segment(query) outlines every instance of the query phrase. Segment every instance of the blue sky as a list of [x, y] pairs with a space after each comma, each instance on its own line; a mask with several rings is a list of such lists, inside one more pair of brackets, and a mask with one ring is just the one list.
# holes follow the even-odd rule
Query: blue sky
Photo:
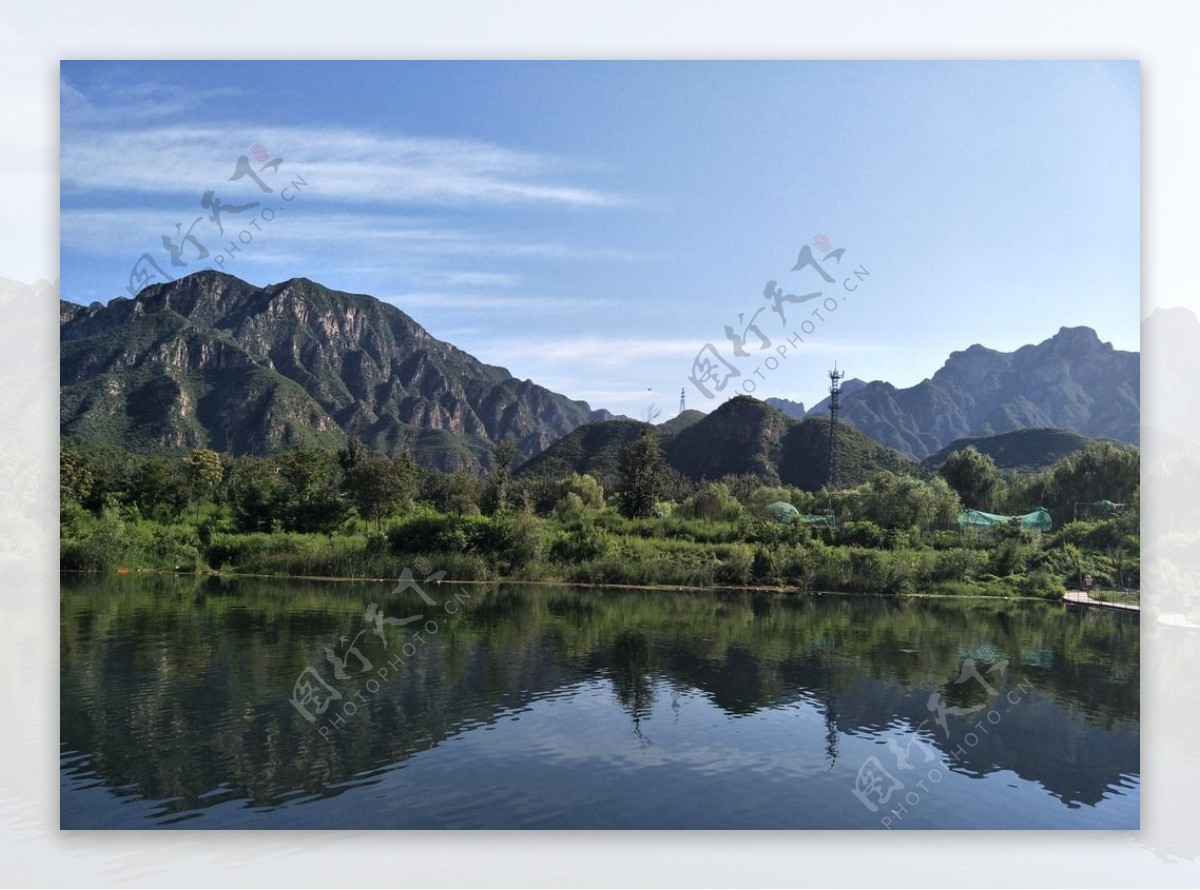
[[[1065, 325], [1088, 325], [1120, 349], [1139, 348], [1139, 70], [1136, 62], [745, 63], [169, 62], [63, 62], [61, 70], [61, 273], [63, 298], [83, 303], [126, 294], [132, 267], [147, 252], [168, 276], [216, 266], [258, 285], [298, 276], [391, 301], [443, 340], [576, 399], [638, 417], [654, 402], [670, 417], [686, 387], [688, 406], [708, 410], [739, 391], [815, 402], [824, 395], [826, 369], [836, 360], [851, 376], [909, 386], [934, 373], [950, 352], [978, 343], [1004, 350], [1043, 340]], [[708, 400], [688, 378], [705, 343], [716, 349]], [[763, 289], [770, 279], [788, 296], [822, 296], [773, 308]], [[224, 207], [221, 236], [200, 200], [210, 189]], [[834, 283], [810, 267], [792, 271], [805, 244]], [[269, 193], [245, 176], [229, 181], [244, 154]], [[164, 233], [183, 248], [176, 268], [162, 242]], [[282, 163], [261, 171], [251, 147]], [[739, 358], [725, 326], [746, 339]]]

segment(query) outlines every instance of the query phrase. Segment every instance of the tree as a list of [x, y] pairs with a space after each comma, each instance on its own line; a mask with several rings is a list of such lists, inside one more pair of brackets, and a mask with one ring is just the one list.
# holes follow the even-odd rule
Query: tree
[[188, 485], [176, 462], [162, 458], [151, 458], [141, 465], [133, 474], [131, 485], [133, 500], [144, 515], [151, 516], [165, 522], [172, 522], [186, 506], [189, 499]]
[[619, 464], [619, 481], [617, 495], [618, 507], [623, 516], [630, 518], [642, 518], [651, 516], [665, 482], [665, 473], [658, 436], [652, 430], [648, 430], [623, 450]]
[[344, 447], [338, 450], [337, 455], [338, 461], [344, 473], [349, 473], [368, 456], [368, 452], [362, 441], [357, 436], [351, 436]]
[[76, 449], [68, 443], [62, 443], [60, 447], [60, 491], [63, 502], [69, 499], [82, 503], [92, 491], [94, 479], [91, 467], [91, 462], [86, 454]]
[[486, 495], [487, 511], [492, 514], [505, 514], [510, 508], [510, 493], [511, 467], [521, 453], [512, 442], [505, 441], [497, 445], [493, 452], [493, 469], [488, 479], [488, 490]]
[[1140, 454], [1138, 448], [1118, 446], [1108, 442], [1099, 442], [1061, 460], [1052, 467], [1048, 498], [1051, 506], [1065, 517], [1073, 514], [1077, 503], [1091, 503], [1104, 499], [1126, 504], [1136, 498], [1140, 481]]
[[592, 510], [602, 510], [605, 505], [605, 495], [603, 487], [595, 477], [589, 474], [572, 473], [569, 477], [563, 479], [558, 483], [559, 496], [560, 500], [570, 494], [575, 494], [579, 499], [583, 507]]
[[994, 511], [1003, 491], [1003, 479], [992, 458], [970, 445], [965, 449], [952, 453], [938, 472], [958, 494], [966, 507], [989, 512]]
[[410, 500], [416, 489], [418, 480], [415, 466], [406, 454], [393, 459], [372, 454], [357, 461], [346, 476], [347, 488], [361, 515], [375, 520], [376, 530], [382, 532], [382, 518]]
[[480, 479], [463, 469], [450, 472], [430, 468], [422, 473], [420, 499], [430, 504], [443, 513], [452, 513], [459, 517], [479, 514]]
[[959, 498], [943, 478], [935, 478], [927, 482], [910, 476], [904, 476], [885, 471], [874, 476], [866, 487], [862, 499], [864, 517], [885, 528], [900, 530], [918, 529], [923, 532], [935, 527], [949, 527], [960, 511]]
[[674, 515], [710, 521], [735, 521], [742, 515], [743, 509], [741, 503], [731, 494], [727, 485], [717, 482], [707, 484], [688, 498], [674, 511]]
[[220, 456], [214, 451], [207, 449], [196, 449], [183, 460], [184, 475], [187, 481], [192, 498], [196, 502], [198, 519], [199, 502], [206, 497], [211, 497], [224, 477], [224, 469]]
[[273, 461], [269, 459], [244, 457], [237, 460], [230, 472], [227, 488], [236, 527], [241, 532], [269, 532], [278, 525], [282, 527], [286, 512], [287, 497]]
[[284, 499], [281, 521], [288, 530], [331, 533], [347, 519], [350, 509], [341, 487], [343, 475], [339, 470], [339, 463], [334, 452], [307, 447], [302, 447], [282, 455], [277, 461], [278, 475], [282, 483]]

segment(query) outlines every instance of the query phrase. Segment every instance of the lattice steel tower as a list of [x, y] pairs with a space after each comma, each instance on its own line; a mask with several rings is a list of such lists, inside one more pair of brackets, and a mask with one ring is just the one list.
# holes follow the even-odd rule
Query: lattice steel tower
[[683, 413], [685, 410], [685, 388], [681, 388], [681, 391], [679, 407], [679, 413]]
[[838, 370], [835, 362], [834, 368], [829, 372], [830, 384], [829, 392], [830, 396], [830, 412], [831, 416], [829, 445], [828, 478], [828, 487], [831, 492], [836, 489], [839, 481], [837, 438], [839, 403], [839, 398], [841, 390], [841, 381], [844, 377], [844, 372]]

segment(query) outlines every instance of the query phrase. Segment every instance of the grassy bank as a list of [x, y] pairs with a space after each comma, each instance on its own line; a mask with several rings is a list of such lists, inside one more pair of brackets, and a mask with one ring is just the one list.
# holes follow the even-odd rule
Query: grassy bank
[[[336, 533], [235, 532], [221, 510], [209, 505], [185, 521], [169, 524], [107, 509], [99, 517], [82, 510], [63, 524], [61, 562], [64, 569], [109, 572], [117, 569], [350, 578], [397, 578], [406, 566], [419, 576], [418, 565], [456, 580], [562, 582], [595, 585], [688, 587], [699, 588], [759, 586], [809, 591], [1057, 597], [1083, 572], [1111, 585], [1115, 561], [1090, 542], [1115, 533], [1103, 523], [1073, 523], [1048, 536], [1007, 529], [990, 535], [943, 531], [923, 535], [894, 533], [867, 522], [852, 522], [835, 529], [784, 526], [768, 519], [746, 518], [728, 522], [681, 518], [627, 519], [608, 509], [583, 518], [540, 518], [529, 513], [460, 517], [421, 509], [388, 524], [379, 534], [368, 523], [352, 520]], [[1137, 574], [1136, 556], [1124, 558], [1121, 570], [1127, 584]]]
[[[603, 585], [707, 588], [758, 586], [810, 591], [1060, 597], [1067, 587], [1138, 587], [1139, 579], [1137, 451], [1100, 444], [1038, 473], [1001, 476], [989, 459], [968, 449], [949, 458], [940, 475], [879, 472], [861, 485], [817, 492], [769, 483], [750, 473], [693, 481], [663, 466], [654, 437], [645, 436], [623, 450], [616, 475], [606, 485], [589, 474], [515, 477], [509, 469], [517, 452], [510, 442], [496, 447], [496, 467], [487, 478], [417, 467], [407, 452], [394, 459], [367, 453], [355, 439], [339, 450], [300, 449], [264, 458], [234, 457], [200, 449], [175, 459], [83, 450], [65, 443], [61, 449], [61, 568], [80, 571], [151, 570], [352, 578], [398, 577], [404, 569], [466, 581], [508, 580]], [[1022, 513], [1041, 503], [1057, 519], [1054, 532], [1043, 534], [1012, 524], [960, 531], [957, 520], [965, 504]], [[836, 527], [824, 527], [823, 514], [836, 516]], [[1098, 500], [1109, 493], [1122, 503]]]

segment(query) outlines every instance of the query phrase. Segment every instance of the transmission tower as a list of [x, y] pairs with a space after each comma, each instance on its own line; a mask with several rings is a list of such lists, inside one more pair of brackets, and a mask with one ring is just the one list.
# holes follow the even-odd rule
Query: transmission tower
[[831, 416], [829, 446], [828, 477], [828, 487], [830, 492], [835, 490], [839, 481], [837, 438], [839, 403], [839, 398], [841, 390], [841, 381], [844, 377], [844, 372], [838, 370], [835, 362], [834, 368], [829, 372], [830, 384], [829, 392], [830, 396], [830, 412]]
[[679, 413], [683, 413], [685, 410], [685, 388], [681, 388], [681, 391], [679, 407]]

